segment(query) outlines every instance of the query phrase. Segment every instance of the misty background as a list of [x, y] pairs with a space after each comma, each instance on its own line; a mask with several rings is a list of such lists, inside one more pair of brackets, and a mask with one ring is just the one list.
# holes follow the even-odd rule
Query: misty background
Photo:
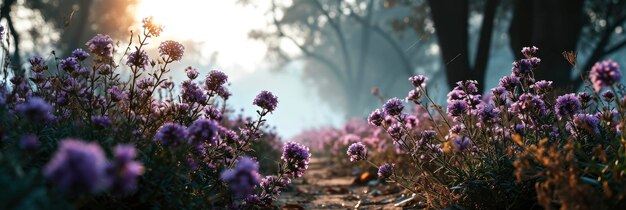
[[288, 138], [306, 129], [323, 126], [339, 126], [346, 120], [352, 118], [364, 118], [381, 103], [369, 92], [376, 86], [385, 97], [404, 98], [411, 87], [406, 78], [416, 74], [423, 74], [430, 78], [428, 82], [429, 89], [436, 100], [442, 102], [451, 85], [458, 80], [474, 79], [483, 84], [480, 91], [487, 91], [498, 83], [500, 77], [510, 74], [511, 62], [521, 57], [520, 49], [525, 46], [538, 46], [542, 63], [535, 74], [538, 79], [553, 80], [558, 88], [575, 92], [584, 85], [579, 78], [597, 61], [611, 58], [624, 65], [626, 40], [626, 1], [620, 0], [412, 0], [259, 0], [207, 1], [179, 0], [174, 2], [165, 0], [4, 0], [0, 6], [0, 23], [7, 28], [9, 47], [1, 56], [8, 56], [17, 74], [28, 68], [26, 59], [34, 55], [50, 56], [53, 50], [58, 57], [67, 56], [74, 48], [84, 48], [84, 43], [98, 33], [110, 34], [118, 43], [117, 50], [123, 50], [128, 43], [130, 31], [139, 31], [142, 17], [153, 16], [166, 27], [164, 33], [149, 45], [154, 56], [156, 46], [162, 41], [172, 39], [181, 42], [186, 48], [182, 62], [172, 67], [172, 79], [182, 81], [185, 76], [183, 70], [187, 66], [193, 66], [203, 75], [214, 69], [222, 70], [228, 75], [233, 95], [228, 102], [233, 109], [243, 109], [247, 115], [254, 115], [253, 97], [262, 90], [273, 91], [279, 98], [279, 108], [267, 119], [283, 137]]

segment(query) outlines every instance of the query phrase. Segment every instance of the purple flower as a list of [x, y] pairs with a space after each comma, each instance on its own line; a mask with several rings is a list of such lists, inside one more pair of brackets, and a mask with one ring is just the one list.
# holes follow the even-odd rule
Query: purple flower
[[459, 90], [463, 91], [468, 94], [478, 94], [478, 82], [475, 80], [467, 80], [465, 81], [459, 81], [455, 84], [458, 85], [452, 90]]
[[179, 61], [182, 59], [184, 52], [184, 46], [178, 42], [170, 40], [161, 43], [158, 48], [160, 54], [163, 58], [164, 60], [166, 55], [169, 61]]
[[43, 175], [55, 185], [65, 191], [80, 192], [84, 191], [94, 193], [106, 188], [109, 184], [109, 180], [107, 174], [107, 170], [109, 166], [108, 162], [100, 146], [95, 143], [87, 143], [79, 140], [69, 139], [65, 139], [60, 142], [60, 146], [54, 154], [52, 158], [45, 166], [43, 170]]
[[409, 101], [413, 101], [414, 103], [418, 103], [419, 98], [420, 100], [421, 95], [421, 91], [417, 90], [414, 89], [414, 90], [409, 91], [408, 95], [405, 100], [408, 102]]
[[144, 69], [149, 66], [149, 58], [146, 52], [142, 50], [140, 51], [136, 51], [132, 52], [128, 55], [126, 64], [129, 66], [133, 66], [142, 69]]
[[137, 152], [134, 146], [126, 145], [117, 145], [113, 151], [114, 155], [114, 159], [111, 172], [112, 180], [112, 185], [111, 187], [112, 191], [122, 193], [127, 193], [131, 192], [135, 190], [137, 186], [138, 177], [143, 173], [144, 169], [143, 164], [139, 162], [134, 160], [137, 156]]
[[53, 119], [53, 115], [51, 114], [52, 110], [51, 105], [41, 98], [37, 97], [31, 97], [24, 103], [18, 104], [15, 108], [15, 110], [31, 121], [34, 122], [46, 122]]
[[535, 89], [536, 94], [542, 95], [547, 93], [551, 91], [552, 89], [552, 81], [540, 80], [542, 81], [535, 82], [533, 86], [531, 87]]
[[558, 118], [560, 119], [564, 117], [570, 117], [575, 114], [580, 112], [581, 110], [581, 104], [578, 98], [574, 93], [569, 93], [571, 94], [566, 94], [558, 97], [556, 101], [555, 108], [555, 112]]
[[154, 137], [154, 141], [155, 141], [165, 146], [177, 146], [185, 142], [187, 133], [186, 129], [181, 125], [172, 123], [166, 123], [161, 126], [157, 132]]
[[452, 101], [459, 100], [465, 99], [464, 98], [468, 95], [462, 90], [453, 89], [453, 90], [448, 93], [447, 95], [448, 99], [447, 98], [447, 103], [452, 103]]
[[380, 166], [379, 165], [377, 176], [378, 174], [378, 178], [382, 180], [382, 179], [386, 179], [391, 177], [393, 174], [393, 169], [394, 165], [392, 164], [386, 163]]
[[466, 102], [463, 100], [454, 100], [448, 105], [447, 109], [448, 115], [451, 117], [459, 117], [467, 112], [468, 106], [467, 102]]
[[29, 59], [29, 63], [32, 65], [31, 70], [32, 70], [37, 73], [40, 73], [48, 69], [48, 66], [43, 58], [39, 56], [34, 56]]
[[40, 144], [38, 138], [35, 134], [28, 134], [21, 137], [18, 145], [20, 149], [27, 150], [35, 150], [39, 145]]
[[537, 53], [539, 49], [537, 47], [533, 46], [531, 47], [523, 47], [521, 51], [523, 55], [525, 55], [527, 57], [531, 57]]
[[80, 48], [76, 48], [72, 53], [72, 57], [78, 58], [77, 59], [80, 61], [82, 61], [86, 59], [90, 56], [87, 52]]
[[499, 110], [495, 108], [496, 107], [491, 104], [487, 104], [481, 106], [478, 111], [478, 115], [481, 122], [490, 124], [492, 123], [496, 123], [501, 120], [500, 119], [500, 115]]
[[395, 116], [401, 114], [402, 111], [404, 107], [401, 100], [397, 98], [391, 98], [393, 99], [389, 99], [383, 106], [383, 109], [386, 115]]
[[512, 71], [515, 76], [522, 77], [529, 75], [540, 63], [541, 59], [534, 57], [530, 57], [532, 58], [522, 59], [511, 64], [513, 65]]
[[499, 84], [499, 86], [503, 87], [507, 90], [509, 91], [513, 91], [518, 84], [520, 84], [520, 78], [514, 75], [510, 75], [501, 78]]
[[109, 88], [107, 92], [110, 94], [111, 99], [113, 102], [117, 102], [120, 101], [125, 100], [128, 98], [126, 93], [119, 88], [120, 87], [114, 86], [110, 88]]
[[402, 135], [402, 128], [400, 124], [401, 123], [394, 123], [387, 129], [387, 133], [391, 136], [393, 140], [397, 141], [401, 139]]
[[573, 124], [576, 129], [580, 131], [584, 131], [588, 134], [599, 134], [599, 127], [598, 129], [599, 123], [599, 119], [597, 116], [589, 114], [575, 114], [574, 117]]
[[379, 109], [377, 109], [371, 113], [368, 117], [368, 120], [369, 124], [376, 126], [381, 126], [385, 116], [383, 112]]
[[619, 67], [618, 63], [611, 60], [605, 60], [607, 61], [597, 62], [592, 68], [589, 77], [591, 81], [596, 92], [598, 92], [604, 87], [610, 86], [617, 83], [621, 80], [621, 71]]
[[191, 103], [206, 104], [207, 97], [202, 90], [199, 85], [195, 83], [190, 80], [185, 80], [181, 85], [182, 89], [181, 90], [182, 101], [186, 103]]
[[348, 148], [347, 153], [350, 157], [350, 161], [353, 162], [361, 160], [365, 160], [367, 157], [367, 149], [363, 143], [359, 142], [351, 144]]
[[425, 86], [426, 84], [427, 78], [425, 76], [421, 75], [418, 75], [414, 76], [408, 78], [410, 79], [408, 79], [412, 84], [415, 88], [420, 88]]
[[278, 98], [268, 91], [260, 91], [262, 92], [258, 94], [253, 101], [253, 105], [259, 106], [259, 107], [268, 111], [268, 112], [272, 112], [275, 110], [278, 103]]
[[206, 142], [212, 145], [216, 145], [218, 138], [219, 125], [215, 121], [208, 119], [201, 118], [193, 122], [188, 128], [188, 138], [190, 144], [196, 144]]
[[526, 127], [524, 124], [516, 124], [514, 127], [515, 134], [516, 133], [521, 135], [525, 135], [525, 131]]
[[107, 116], [103, 115], [96, 115], [91, 117], [91, 122], [98, 126], [103, 127], [108, 127], [112, 125], [112, 122]]
[[205, 114], [206, 117], [212, 120], [219, 121], [222, 119], [222, 115], [220, 111], [212, 106], [210, 105], [208, 106], [206, 106], [204, 110]]
[[615, 98], [615, 94], [610, 90], [606, 90], [608, 91], [603, 92], [601, 95], [606, 102], [610, 102]]
[[74, 57], [69, 57], [65, 59], [64, 59], [59, 62], [59, 68], [71, 74], [79, 70], [80, 69], [80, 65], [78, 59]]
[[224, 73], [220, 71], [216, 70], [211, 70], [205, 79], [206, 90], [213, 91], [217, 92], [218, 89], [228, 81], [228, 76]]
[[452, 143], [457, 151], [462, 152], [468, 150], [472, 145], [473, 144], [469, 137], [463, 136], [455, 136]]
[[296, 178], [301, 177], [305, 171], [308, 167], [309, 161], [311, 155], [308, 147], [292, 142], [287, 142], [283, 148], [283, 152], [281, 158], [283, 160], [286, 162], [286, 173]]
[[185, 67], [185, 72], [187, 76], [190, 80], [193, 80], [197, 78], [199, 74], [197, 70], [190, 66], [189, 65], [186, 69]]
[[261, 183], [261, 178], [258, 172], [259, 168], [258, 163], [254, 160], [248, 157], [242, 157], [237, 160], [237, 164], [235, 168], [226, 170], [221, 173], [220, 177], [223, 181], [229, 185], [229, 187], [234, 194], [236, 198], [244, 198], [248, 195], [252, 194], [255, 186]]
[[86, 44], [86, 45], [91, 53], [103, 58], [111, 58], [113, 55], [113, 41], [110, 36], [106, 35], [99, 34], [90, 39]]
[[518, 101], [512, 104], [509, 110], [510, 112], [520, 114], [520, 118], [524, 118], [525, 114], [534, 114], [537, 116], [543, 116], [548, 113], [544, 101], [537, 95], [525, 93], [525, 94], [520, 95]]

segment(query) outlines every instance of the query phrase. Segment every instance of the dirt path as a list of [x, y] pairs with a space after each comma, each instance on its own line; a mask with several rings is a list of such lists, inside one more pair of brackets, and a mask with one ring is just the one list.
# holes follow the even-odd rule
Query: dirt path
[[303, 178], [294, 181], [293, 186], [294, 188], [282, 193], [277, 202], [282, 209], [415, 209], [413, 208], [407, 208], [408, 204], [415, 204], [411, 201], [403, 204], [401, 203], [409, 198], [400, 188], [392, 184], [381, 184], [375, 179], [370, 180], [368, 183], [358, 184], [354, 182], [358, 175], [352, 176], [346, 173], [342, 174], [335, 171], [351, 171], [351, 168], [341, 168], [328, 159], [322, 158], [312, 158], [308, 169]]

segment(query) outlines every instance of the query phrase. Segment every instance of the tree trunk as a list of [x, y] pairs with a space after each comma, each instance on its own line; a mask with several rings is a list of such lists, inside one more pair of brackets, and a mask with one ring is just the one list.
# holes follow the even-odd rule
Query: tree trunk
[[472, 70], [469, 65], [468, 32], [468, 15], [469, 5], [468, 0], [429, 0], [428, 2], [431, 9], [432, 17], [437, 35], [446, 74], [449, 87], [453, 87], [457, 81], [468, 79], [472, 78]]

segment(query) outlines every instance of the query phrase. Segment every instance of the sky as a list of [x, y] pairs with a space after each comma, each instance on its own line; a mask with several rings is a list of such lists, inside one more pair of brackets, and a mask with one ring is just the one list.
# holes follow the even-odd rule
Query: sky
[[[254, 116], [256, 108], [252, 104], [252, 100], [260, 91], [265, 90], [273, 92], [279, 99], [278, 109], [268, 119], [268, 124], [275, 126], [277, 131], [284, 139], [288, 139], [308, 128], [333, 125], [338, 127], [343, 121], [342, 116], [323, 103], [310, 86], [302, 81], [302, 65], [298, 63], [292, 63], [277, 71], [265, 60], [266, 50], [265, 44], [259, 41], [248, 39], [249, 30], [266, 27], [266, 17], [264, 13], [269, 5], [263, 5], [266, 1], [260, 1], [261, 5], [251, 6], [245, 6], [235, 3], [238, 1], [208, 0], [177, 0], [174, 5], [171, 0], [143, 0], [137, 8], [137, 23], [139, 24], [144, 17], [153, 16], [156, 21], [164, 25], [165, 29], [161, 36], [155, 42], [171, 39], [183, 42], [192, 41], [198, 50], [195, 55], [186, 56], [179, 65], [173, 67], [174, 80], [181, 81], [185, 78], [183, 68], [188, 65], [193, 65], [203, 76], [211, 70], [216, 69], [223, 71], [229, 76], [230, 88], [233, 95], [229, 101], [229, 105], [237, 110], [243, 108], [247, 116]], [[212, 62], [212, 56], [216, 53], [217, 57], [216, 62]]]

